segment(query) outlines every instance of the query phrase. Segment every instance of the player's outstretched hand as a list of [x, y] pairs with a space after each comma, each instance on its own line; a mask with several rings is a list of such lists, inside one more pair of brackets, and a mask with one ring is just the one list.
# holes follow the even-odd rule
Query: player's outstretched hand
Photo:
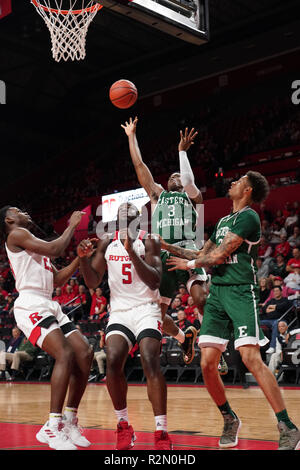
[[85, 212], [79, 211], [75, 211], [71, 216], [69, 222], [69, 224], [70, 226], [75, 228], [80, 224], [82, 216], [83, 214], [84, 216]]
[[180, 270], [189, 270], [188, 266], [187, 265], [188, 261], [181, 258], [171, 256], [170, 258], [166, 260], [166, 264], [171, 267], [167, 270], [169, 271]]
[[157, 235], [160, 241], [161, 247], [161, 249], [169, 251], [168, 250], [168, 245], [166, 241], [165, 243], [165, 241], [158, 233]]
[[138, 121], [138, 119], [136, 116], [134, 120], [132, 120], [131, 116], [130, 118], [128, 123], [126, 120], [125, 125], [121, 123], [121, 127], [125, 130], [125, 134], [126, 132], [127, 136], [129, 136], [136, 133], [136, 129]]
[[196, 133], [194, 128], [192, 128], [189, 133], [188, 127], [187, 129], [186, 127], [184, 134], [182, 130], [180, 132], [180, 140], [178, 148], [179, 151], [186, 151], [194, 144], [194, 140], [198, 133], [196, 130]]
[[95, 244], [98, 240], [97, 238], [93, 238], [93, 239], [82, 240], [79, 244], [77, 248], [77, 253], [80, 258], [87, 257], [91, 257], [94, 252], [94, 242]]

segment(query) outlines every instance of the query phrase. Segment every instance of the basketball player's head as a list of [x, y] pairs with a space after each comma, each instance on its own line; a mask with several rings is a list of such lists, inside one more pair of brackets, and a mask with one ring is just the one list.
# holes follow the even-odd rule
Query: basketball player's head
[[168, 191], [173, 191], [182, 192], [183, 190], [183, 186], [181, 181], [181, 177], [180, 173], [176, 172], [172, 174], [171, 175], [168, 180], [167, 187], [168, 187]]
[[3, 207], [0, 211], [0, 226], [1, 238], [5, 239], [11, 230], [16, 227], [21, 227], [28, 228], [31, 224], [32, 220], [28, 213], [24, 212], [17, 208], [8, 205]]
[[242, 176], [239, 180], [232, 182], [231, 186], [228, 193], [229, 197], [233, 200], [242, 200], [244, 199], [247, 204], [260, 203], [264, 201], [267, 197], [269, 193], [269, 185], [266, 179], [263, 175], [258, 172], [252, 171], [248, 171], [246, 175]]
[[139, 211], [135, 205], [129, 202], [127, 202], [120, 205], [118, 211], [118, 226], [120, 231], [125, 231], [130, 230], [132, 235], [138, 231], [140, 224], [140, 215]]

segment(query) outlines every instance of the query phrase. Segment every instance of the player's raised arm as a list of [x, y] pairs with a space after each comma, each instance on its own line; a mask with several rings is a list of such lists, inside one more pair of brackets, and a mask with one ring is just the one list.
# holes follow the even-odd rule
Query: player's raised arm
[[[81, 220], [83, 212], [77, 211], [72, 214], [69, 225], [62, 235], [56, 239], [48, 242], [35, 237], [27, 228], [21, 227], [17, 227], [12, 229], [8, 236], [7, 241], [8, 248], [13, 251], [22, 249], [52, 258], [61, 256], [70, 243], [75, 231]], [[10, 222], [10, 217], [9, 214], [6, 218], [8, 225]]]
[[152, 202], [156, 203], [158, 198], [160, 194], [163, 190], [162, 186], [156, 183], [155, 182], [151, 173], [149, 169], [143, 160], [139, 147], [136, 135], [136, 130], [138, 119], [137, 116], [133, 121], [131, 117], [127, 123], [121, 125], [125, 132], [128, 137], [130, 154], [140, 185], [144, 188]]
[[202, 204], [203, 200], [201, 192], [195, 184], [194, 175], [188, 159], [187, 152], [192, 145], [194, 144], [194, 140], [198, 133], [193, 128], [189, 131], [187, 127], [184, 133], [180, 130], [180, 140], [178, 148], [179, 153], [180, 173], [181, 181], [184, 189], [187, 194], [192, 201], [197, 204]]

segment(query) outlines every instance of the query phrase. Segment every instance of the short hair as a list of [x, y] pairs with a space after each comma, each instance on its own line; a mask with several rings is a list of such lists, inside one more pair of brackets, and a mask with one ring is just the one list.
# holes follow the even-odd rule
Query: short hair
[[281, 292], [282, 290], [282, 288], [279, 284], [278, 286], [274, 286], [273, 289], [280, 289]]
[[264, 176], [260, 173], [255, 171], [248, 171], [246, 175], [247, 176], [249, 181], [252, 188], [252, 193], [251, 198], [254, 203], [260, 203], [264, 201], [267, 197], [269, 193], [270, 190], [268, 182]]
[[7, 235], [6, 232], [6, 226], [5, 219], [7, 215], [7, 211], [12, 207], [10, 205], [6, 205], [0, 209], [0, 237], [1, 241], [5, 240]]

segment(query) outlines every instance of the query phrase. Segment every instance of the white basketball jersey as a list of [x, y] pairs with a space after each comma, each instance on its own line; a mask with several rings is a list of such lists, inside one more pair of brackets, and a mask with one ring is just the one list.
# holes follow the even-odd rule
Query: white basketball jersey
[[20, 294], [25, 291], [32, 291], [52, 299], [53, 285], [53, 271], [50, 259], [48, 257], [25, 250], [17, 253], [11, 252], [6, 245], [5, 245], [11, 269], [15, 279], [16, 289]]
[[[141, 280], [136, 271], [134, 265], [131, 261], [129, 255], [119, 237], [119, 233], [117, 230], [114, 240], [108, 246], [106, 250], [105, 257], [107, 263], [108, 273], [108, 281], [110, 289], [110, 299], [111, 311], [128, 310], [139, 305], [151, 302], [158, 302], [160, 298], [159, 290], [152, 290]], [[145, 258], [145, 247], [142, 240], [146, 233], [141, 230], [139, 236], [133, 243], [133, 249], [140, 257]]]

